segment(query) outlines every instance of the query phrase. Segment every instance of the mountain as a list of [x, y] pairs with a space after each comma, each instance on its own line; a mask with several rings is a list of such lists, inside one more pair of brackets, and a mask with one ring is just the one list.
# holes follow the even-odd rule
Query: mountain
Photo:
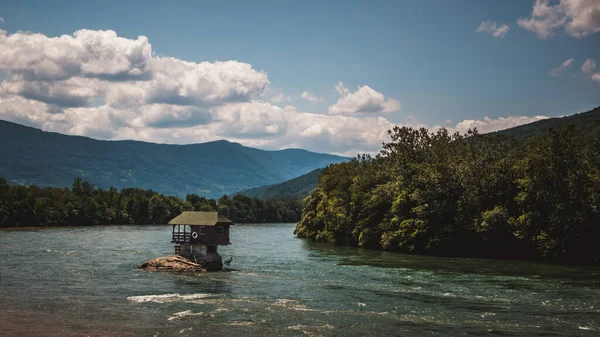
[[550, 118], [500, 131], [498, 133], [510, 135], [523, 139], [528, 139], [544, 132], [551, 128], [559, 128], [571, 124], [575, 125], [587, 139], [592, 139], [600, 136], [600, 107], [597, 107], [589, 111], [563, 117]]
[[320, 168], [293, 179], [281, 183], [253, 188], [237, 193], [251, 197], [257, 197], [264, 200], [271, 199], [294, 199], [299, 200], [304, 198], [316, 187], [320, 175], [323, 170]]
[[327, 154], [315, 153], [299, 149], [272, 151], [261, 150], [226, 141], [217, 141], [198, 144], [180, 145], [157, 144], [138, 141], [107, 141], [43, 131], [5, 121], [0, 121], [0, 177], [4, 177], [12, 184], [35, 184], [41, 186], [70, 186], [76, 176], [104, 188], [111, 186], [118, 188], [131, 187], [150, 189], [169, 195], [185, 196], [190, 193], [213, 198], [258, 186], [278, 183], [294, 178], [318, 168], [346, 160], [348, 158]]

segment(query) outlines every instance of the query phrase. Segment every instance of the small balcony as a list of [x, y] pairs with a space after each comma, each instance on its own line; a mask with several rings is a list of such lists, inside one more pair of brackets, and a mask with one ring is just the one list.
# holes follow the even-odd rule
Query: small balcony
[[177, 225], [179, 226], [173, 226], [172, 239], [172, 243], [182, 244], [189, 243], [190, 243], [191, 239], [191, 228], [188, 227], [190, 226], [181, 226]]

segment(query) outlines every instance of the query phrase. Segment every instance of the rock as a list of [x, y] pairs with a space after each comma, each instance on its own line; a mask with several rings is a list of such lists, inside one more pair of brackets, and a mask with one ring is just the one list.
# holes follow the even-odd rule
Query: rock
[[189, 261], [191, 261], [200, 265], [208, 271], [219, 271], [223, 269], [223, 264], [222, 257], [217, 253], [209, 253], [198, 251], [194, 252], [182, 252], [181, 256], [185, 258]]
[[147, 271], [165, 271], [188, 272], [205, 272], [208, 270], [202, 264], [193, 262], [181, 256], [177, 255], [170, 255], [172, 256], [161, 257], [146, 261], [138, 268]]
[[222, 258], [219, 253], [208, 253], [204, 258], [204, 260], [202, 264], [204, 268], [208, 271], [219, 271], [223, 269], [223, 265]]

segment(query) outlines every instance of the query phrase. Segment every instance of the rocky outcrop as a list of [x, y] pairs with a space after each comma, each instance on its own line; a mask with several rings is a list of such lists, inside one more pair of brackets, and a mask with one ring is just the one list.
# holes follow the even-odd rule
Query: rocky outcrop
[[220, 254], [216, 253], [207, 253], [203, 251], [194, 251], [190, 252], [186, 251], [182, 251], [179, 255], [183, 257], [188, 259], [188, 260], [199, 264], [208, 271], [218, 271], [222, 270], [223, 266], [222, 258], [221, 258]]
[[178, 255], [170, 255], [172, 256], [161, 257], [146, 261], [138, 268], [147, 271], [165, 271], [188, 272], [206, 272], [207, 270], [202, 264], [190, 261], [188, 259]]
[[217, 253], [209, 253], [201, 255], [187, 255], [184, 256], [180, 255], [172, 255], [164, 257], [161, 257], [146, 261], [138, 269], [149, 271], [159, 271], [196, 272], [219, 271], [223, 269], [223, 264], [221, 256]]

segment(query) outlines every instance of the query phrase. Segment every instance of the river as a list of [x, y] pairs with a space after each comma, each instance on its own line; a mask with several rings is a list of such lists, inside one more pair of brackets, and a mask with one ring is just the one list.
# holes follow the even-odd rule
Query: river
[[195, 336], [203, 334], [217, 336], [499, 336], [598, 336], [600, 332], [600, 269], [593, 267], [572, 267], [513, 261], [416, 256], [312, 243], [293, 237], [294, 224], [239, 224], [231, 228], [231, 246], [219, 247], [223, 259], [234, 258], [224, 272], [198, 274], [140, 271], [135, 268], [146, 260], [171, 253], [170, 226], [109, 226], [0, 231], [0, 336]]

